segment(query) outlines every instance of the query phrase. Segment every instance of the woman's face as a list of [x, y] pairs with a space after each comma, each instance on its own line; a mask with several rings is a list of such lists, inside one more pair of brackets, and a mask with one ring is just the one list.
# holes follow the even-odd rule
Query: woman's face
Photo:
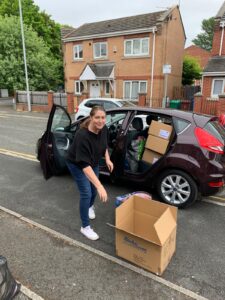
[[106, 122], [106, 115], [104, 111], [98, 110], [97, 110], [93, 116], [91, 118], [91, 125], [97, 130], [101, 130], [104, 126]]

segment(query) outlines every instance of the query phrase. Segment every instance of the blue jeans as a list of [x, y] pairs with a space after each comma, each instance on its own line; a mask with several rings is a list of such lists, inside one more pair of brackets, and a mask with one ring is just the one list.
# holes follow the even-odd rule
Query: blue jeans
[[[94, 203], [95, 198], [97, 194], [97, 191], [95, 187], [89, 180], [81, 169], [74, 164], [67, 161], [66, 163], [69, 170], [72, 176], [76, 182], [80, 193], [80, 215], [82, 223], [82, 227], [85, 227], [89, 225], [89, 218], [88, 213], [89, 209]], [[99, 166], [92, 168], [98, 178], [99, 175]]]

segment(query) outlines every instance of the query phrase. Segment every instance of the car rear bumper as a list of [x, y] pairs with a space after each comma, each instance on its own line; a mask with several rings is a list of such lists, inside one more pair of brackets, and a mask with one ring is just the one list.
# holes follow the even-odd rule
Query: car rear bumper
[[200, 190], [201, 188], [201, 194], [204, 196], [214, 195], [215, 194], [222, 190], [225, 186], [225, 174], [210, 174], [207, 181], [204, 182], [206, 183], [201, 183]]
[[213, 188], [207, 187], [201, 192], [202, 196], [211, 196], [217, 194], [217, 193], [222, 191], [224, 188], [224, 187]]

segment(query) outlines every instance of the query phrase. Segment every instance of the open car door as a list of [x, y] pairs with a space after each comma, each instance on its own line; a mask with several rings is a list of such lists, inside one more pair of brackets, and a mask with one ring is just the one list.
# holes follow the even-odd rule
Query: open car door
[[[123, 176], [124, 172], [124, 167], [126, 151], [127, 135], [126, 137], [127, 131], [127, 127], [134, 112], [129, 111], [125, 114], [120, 112], [114, 115], [116, 116], [111, 118], [114, 119], [114, 124], [117, 117], [119, 121], [117, 127], [116, 137], [114, 142], [113, 143], [112, 151], [111, 155], [111, 159], [114, 165], [113, 176], [118, 177]], [[111, 131], [111, 124], [109, 124], [109, 134]], [[110, 142], [112, 143], [112, 139]], [[109, 116], [108, 113], [107, 116]], [[119, 129], [118, 127], [119, 124]], [[110, 133], [109, 136], [111, 135]]]
[[65, 156], [65, 153], [69, 147], [71, 138], [70, 133], [71, 123], [71, 119], [69, 115], [65, 109], [61, 106], [57, 105], [53, 105], [49, 117], [46, 130], [41, 139], [40, 144], [40, 162], [43, 172], [44, 177], [47, 181], [52, 175], [57, 175], [61, 173], [66, 168], [64, 156]]

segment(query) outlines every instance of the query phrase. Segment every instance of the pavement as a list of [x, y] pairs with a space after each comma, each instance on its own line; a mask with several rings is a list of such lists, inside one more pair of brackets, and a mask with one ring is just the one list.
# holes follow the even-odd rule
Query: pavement
[[164, 279], [153, 274], [145, 271], [126, 262], [106, 254], [82, 243], [67, 237], [11, 211], [0, 207], [0, 226], [1, 254], [7, 258], [8, 256], [8, 266], [15, 279], [20, 281], [22, 285], [22, 290], [15, 299], [20, 300], [34, 299], [35, 300], [47, 299], [51, 300], [66, 299], [158, 299], [183, 299], [206, 299], [190, 291], [170, 283]]

